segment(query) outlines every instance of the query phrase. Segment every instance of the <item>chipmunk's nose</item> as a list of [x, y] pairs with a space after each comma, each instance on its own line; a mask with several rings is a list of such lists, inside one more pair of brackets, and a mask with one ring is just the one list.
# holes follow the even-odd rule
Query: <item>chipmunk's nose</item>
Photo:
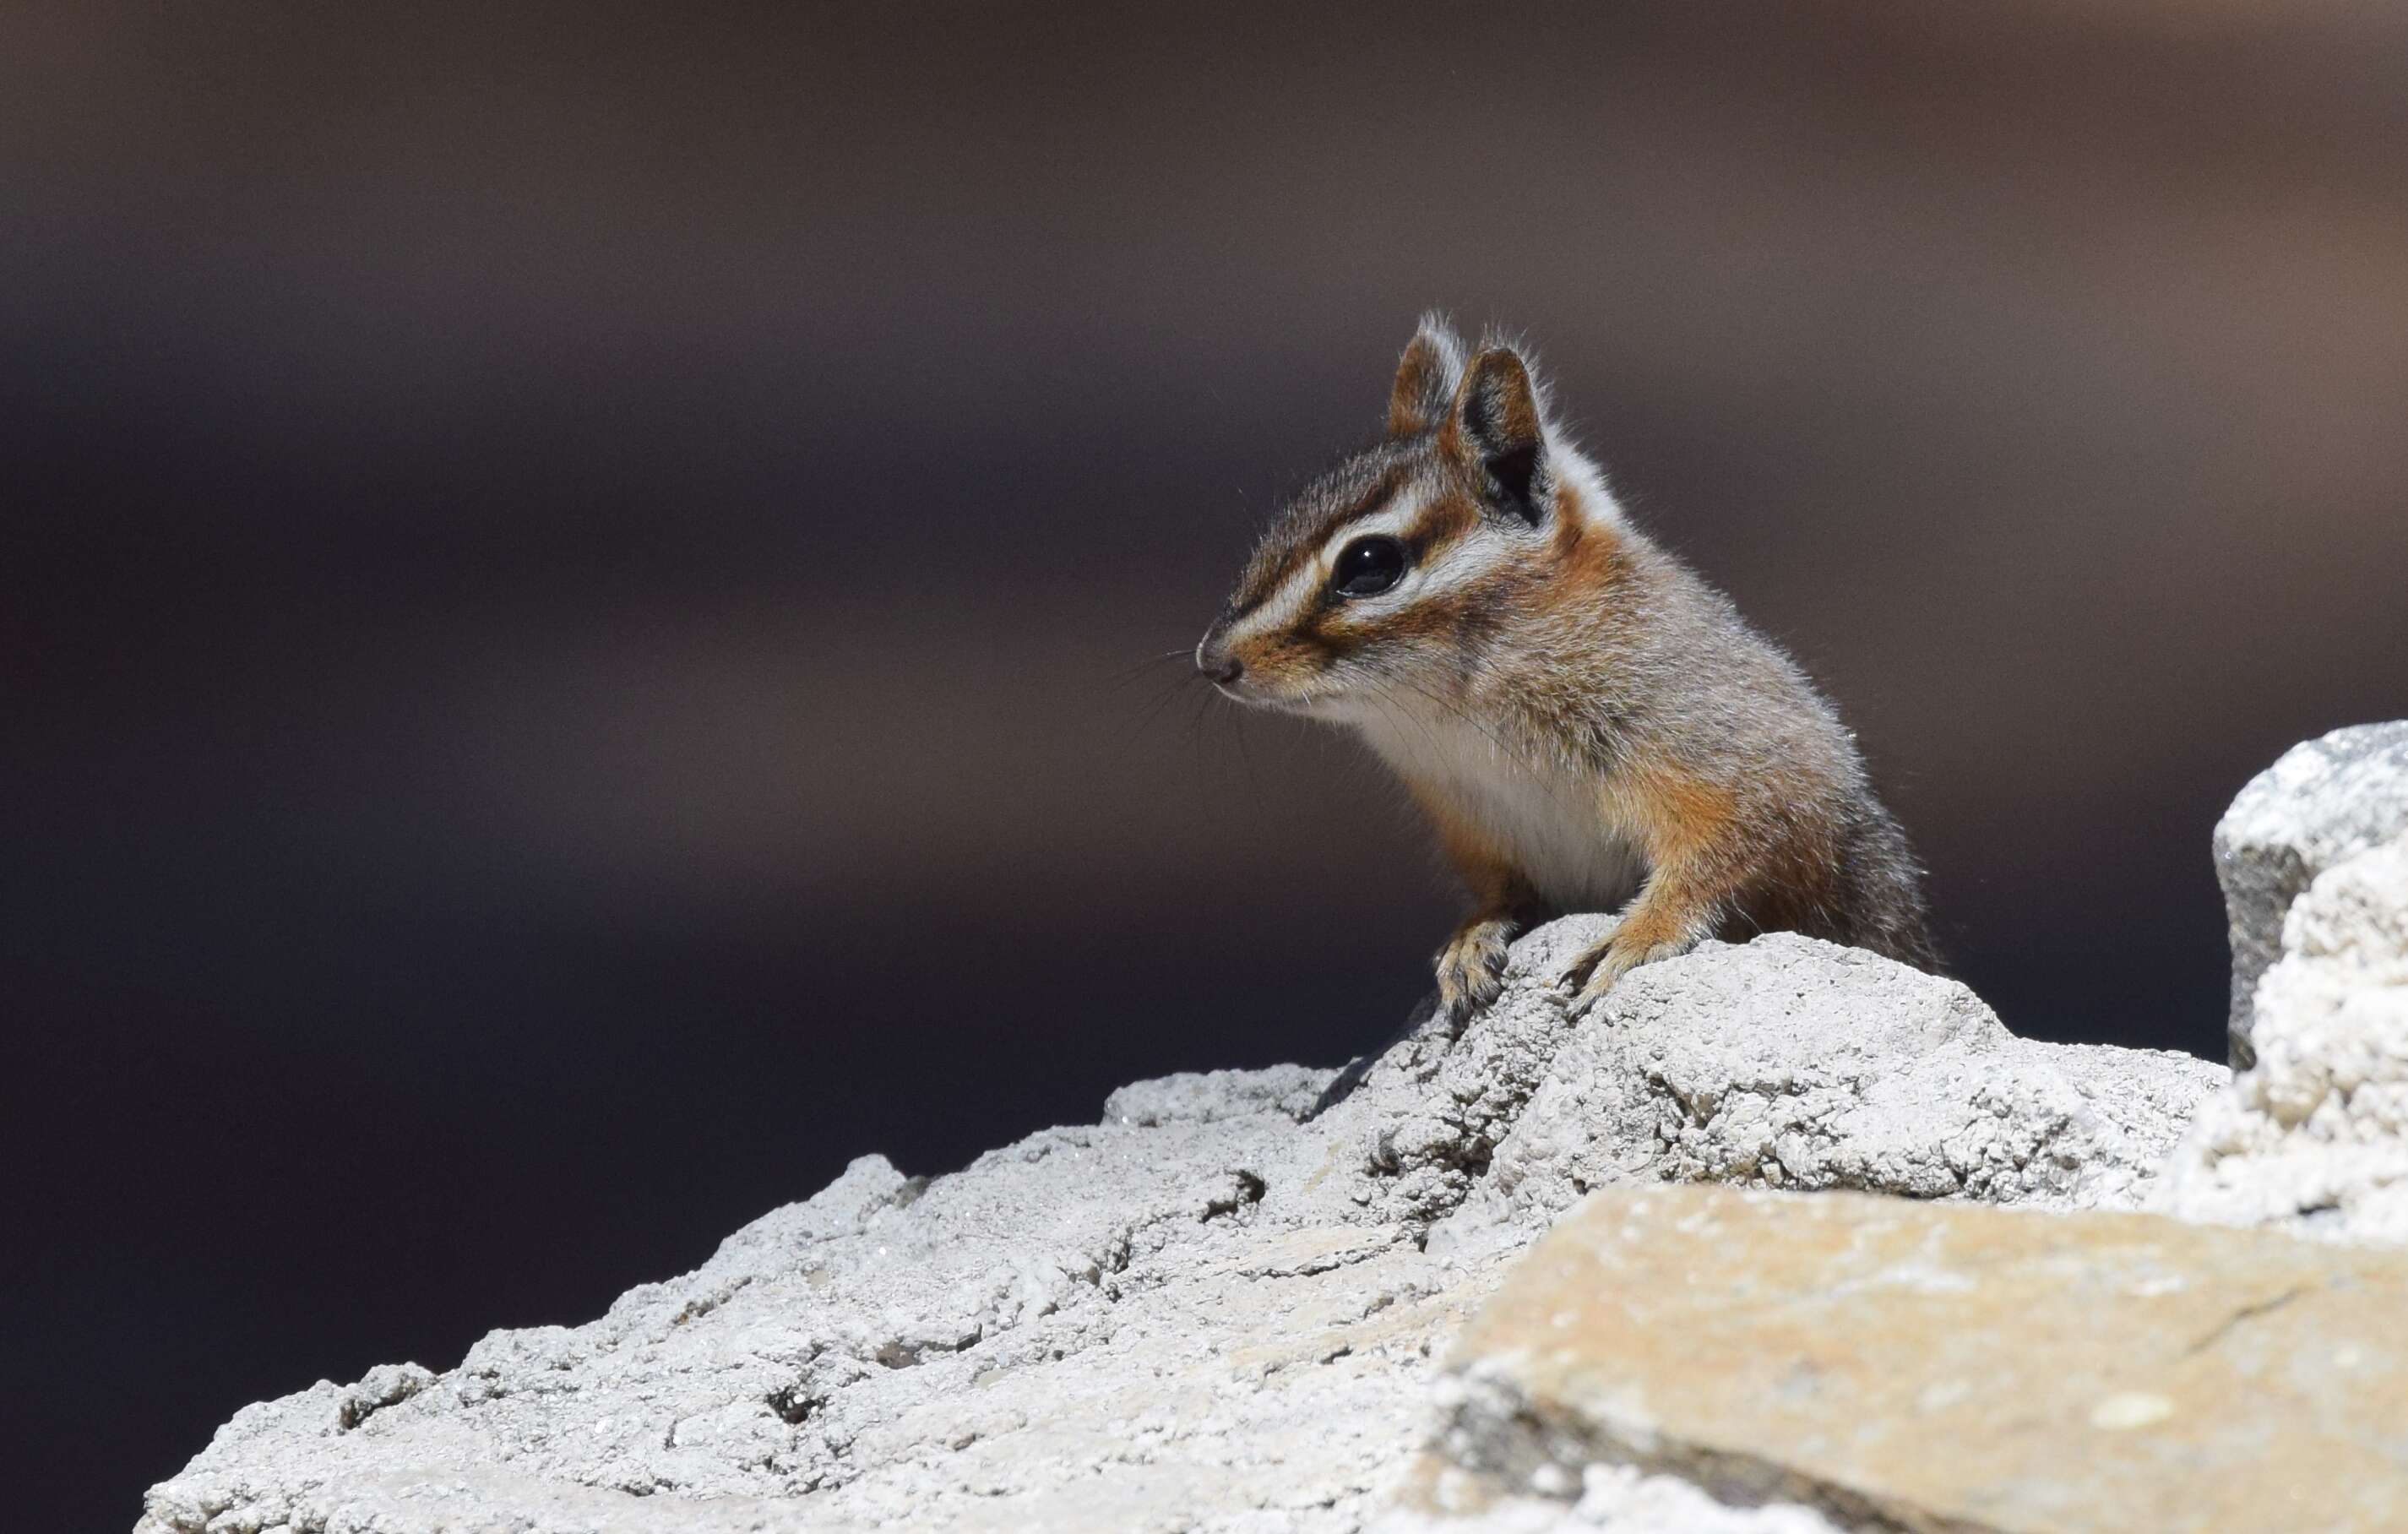
[[1197, 666], [1201, 672], [1218, 685], [1226, 686], [1236, 682], [1243, 673], [1243, 664], [1220, 642], [1216, 635], [1208, 635], [1196, 651]]

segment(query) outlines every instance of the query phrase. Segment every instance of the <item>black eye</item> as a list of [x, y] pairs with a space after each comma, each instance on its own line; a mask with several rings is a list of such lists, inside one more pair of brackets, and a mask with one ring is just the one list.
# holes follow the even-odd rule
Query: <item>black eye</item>
[[1390, 536], [1372, 536], [1354, 539], [1337, 557], [1330, 588], [1338, 595], [1351, 597], [1373, 595], [1389, 590], [1401, 579], [1407, 565], [1407, 551], [1401, 540]]

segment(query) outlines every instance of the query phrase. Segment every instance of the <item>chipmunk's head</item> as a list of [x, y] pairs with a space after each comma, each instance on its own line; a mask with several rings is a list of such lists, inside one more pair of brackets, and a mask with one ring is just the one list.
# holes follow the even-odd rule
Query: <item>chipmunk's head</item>
[[1226, 695], [1252, 704], [1347, 719], [1375, 708], [1454, 702], [1524, 614], [1547, 604], [1577, 566], [1591, 564], [1617, 515], [1595, 471], [1547, 420], [1544, 395], [1520, 349], [1492, 342], [1470, 353], [1440, 317], [1426, 317], [1402, 356], [1390, 396], [1384, 437], [1309, 484], [1264, 534], [1227, 603], [1196, 651], [1197, 665]]

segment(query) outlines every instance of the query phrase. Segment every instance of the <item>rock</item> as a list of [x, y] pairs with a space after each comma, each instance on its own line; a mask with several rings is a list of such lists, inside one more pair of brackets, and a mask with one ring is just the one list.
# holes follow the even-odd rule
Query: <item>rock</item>
[[1502, 1220], [1523, 1226], [1566, 1208], [1592, 1187], [1655, 1179], [1885, 1193], [2061, 1208], [2132, 1207], [2223, 1072], [2188, 1055], [2018, 1040], [1966, 986], [1853, 950], [1790, 934], [1773, 934], [1737, 949], [1711, 942], [1685, 959], [1638, 968], [1612, 995], [1602, 1025], [1572, 1033], [1494, 1152], [1492, 1171], [1455, 1225]]
[[1557, 1521], [1496, 1527], [1581, 1527], [1570, 1500], [1606, 1465], [1707, 1492], [1748, 1530], [1793, 1527], [1808, 1513], [1845, 1528], [2050, 1531], [2261, 1529], [2386, 1530], [2408, 1527], [2408, 1355], [2398, 1324], [2408, 1309], [2408, 1253], [2328, 1248], [2282, 1237], [2125, 1213], [2032, 1214], [1957, 1204], [1681, 1187], [1616, 1189], [1591, 1197], [1527, 1256], [1463, 1335], [1446, 1369], [1437, 1465], [1424, 1468], [1412, 1497], [1424, 1520], [1502, 1494], [1559, 1498]]
[[2189, 1219], [2286, 1226], [2303, 1235], [2360, 1241], [2408, 1242], [2408, 834], [2327, 867], [2287, 910], [2279, 960], [2263, 973], [2255, 995], [2257, 1061], [2204, 1107], [2157, 1193], [2157, 1206]]
[[2232, 956], [2229, 1025], [2231, 1066], [2239, 1071], [2253, 1063], [2254, 997], [2259, 978], [2279, 955], [2286, 915], [2293, 902], [2319, 874], [2337, 863], [2408, 830], [2408, 720], [2343, 728], [2293, 748], [2243, 789], [2214, 830], [2214, 858], [2226, 902]]
[[1312, 1114], [1339, 1071], [1297, 1066], [1282, 1066], [1257, 1070], [1219, 1070], [1204, 1073], [1183, 1073], [1135, 1082], [1112, 1092], [1105, 1102], [1103, 1124], [1148, 1127], [1177, 1122], [1206, 1122], [1272, 1111], [1298, 1123]]
[[1699, 1487], [1674, 1476], [1646, 1473], [1629, 1466], [1592, 1462], [1574, 1476], [1541, 1471], [1537, 1478], [1552, 1491], [1501, 1489], [1495, 1479], [1426, 1455], [1397, 1501], [1370, 1525], [1371, 1534], [1576, 1534], [1583, 1530], [1606, 1530], [1612, 1534], [1844, 1534], [1844, 1529], [1813, 1508], [1782, 1500], [1740, 1507], [1723, 1502]]
[[436, 1384], [346, 1429], [331, 1385], [245, 1412], [183, 1475], [152, 1494], [144, 1527], [193, 1530], [281, 1525], [315, 1530], [866, 1528], [949, 1518], [968, 1528], [1148, 1529], [1174, 1525], [1163, 1509], [1207, 1506], [1278, 1527], [1323, 1504], [1360, 1502], [1413, 1438], [1426, 1348], [1462, 1314], [1465, 1279], [1381, 1229], [1279, 1226], [1258, 1220], [1265, 1130], [1288, 1119], [1259, 1114], [1141, 1129], [1063, 1129], [1039, 1135], [922, 1188], [879, 1159], [863, 1160], [820, 1197], [748, 1226], [694, 1275], [632, 1290], [592, 1325], [493, 1333]]
[[[2065, 1206], [2137, 1200], [2181, 1121], [2221, 1072], [2177, 1057], [2018, 1043], [1963, 987], [1800, 938], [1717, 945], [1634, 972], [1597, 1020], [1573, 1024], [1555, 979], [1602, 921], [1578, 917], [1540, 929], [1512, 949], [1503, 997], [1457, 1035], [1426, 1011], [1391, 1046], [1339, 1073], [1289, 1067], [1144, 1082], [1112, 1095], [1102, 1124], [1047, 1130], [931, 1181], [866, 1157], [816, 1197], [755, 1221], [691, 1275], [633, 1289], [586, 1326], [494, 1332], [443, 1374], [403, 1367], [245, 1409], [146, 1503], [143, 1534], [287, 1527], [324, 1534], [506, 1527], [521, 1533], [826, 1528], [1346, 1530], [1363, 1527], [1404, 1471], [1426, 1430], [1431, 1360], [1520, 1251], [1588, 1186], [1713, 1178]], [[1664, 1483], [1596, 1476], [1588, 1504], [1634, 1518], [1688, 1495]]]

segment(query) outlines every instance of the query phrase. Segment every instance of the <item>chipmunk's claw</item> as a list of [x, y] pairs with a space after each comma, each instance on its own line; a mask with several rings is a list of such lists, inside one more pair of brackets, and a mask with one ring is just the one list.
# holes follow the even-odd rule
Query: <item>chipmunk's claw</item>
[[1468, 922], [1456, 931], [1436, 958], [1436, 972], [1440, 1011], [1457, 1028], [1495, 1001], [1503, 989], [1503, 972], [1515, 928], [1510, 920], [1491, 916]]
[[1608, 937], [1584, 953], [1560, 977], [1559, 985], [1572, 993], [1568, 1011], [1577, 1020], [1594, 1015], [1602, 1000], [1628, 972], [1641, 965], [1684, 953], [1696, 945], [1698, 938], [1684, 933], [1667, 935], [1650, 930], [1646, 925], [1627, 922]]

